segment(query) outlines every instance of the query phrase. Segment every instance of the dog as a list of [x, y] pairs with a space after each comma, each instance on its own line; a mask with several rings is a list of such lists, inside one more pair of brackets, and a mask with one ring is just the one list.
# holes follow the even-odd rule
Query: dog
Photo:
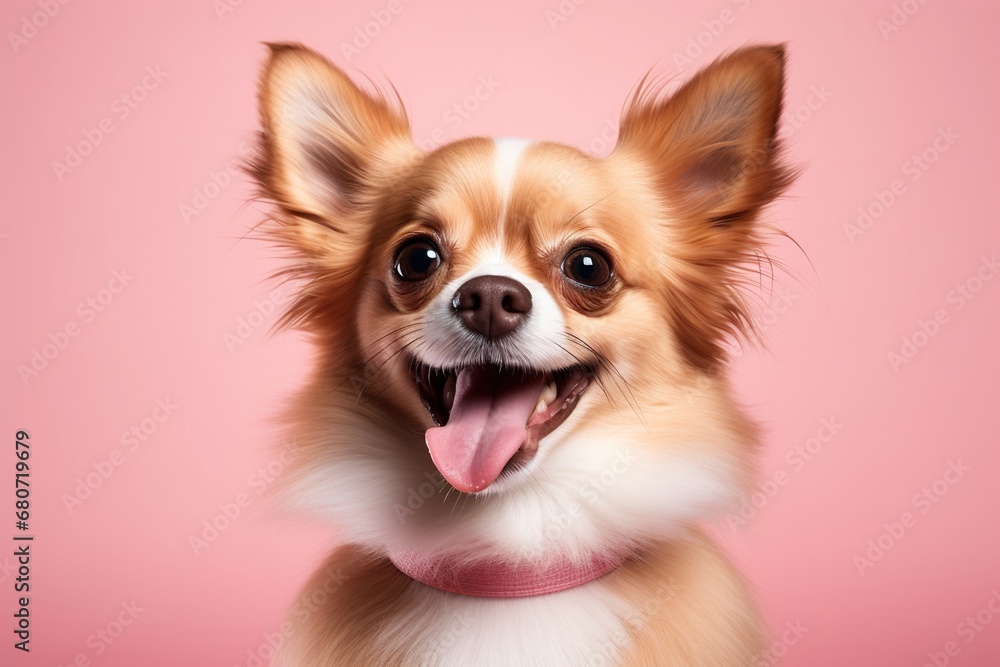
[[302, 45], [271, 44], [258, 91], [262, 128], [253, 174], [271, 208], [266, 233], [290, 258], [282, 273], [297, 289], [280, 325], [305, 330], [316, 348], [316, 364], [286, 413], [295, 454], [282, 488], [298, 504], [337, 525], [339, 544], [306, 585], [291, 611], [274, 664], [289, 667], [339, 665], [505, 665], [726, 666], [756, 664], [761, 654], [763, 627], [745, 581], [700, 524], [737, 501], [752, 478], [759, 430], [733, 398], [725, 373], [729, 341], [755, 335], [747, 287], [760, 280], [769, 231], [760, 214], [794, 180], [776, 135], [782, 107], [786, 50], [780, 45], [748, 45], [717, 59], [668, 95], [657, 77], [645, 77], [625, 101], [616, 148], [602, 158], [553, 142], [468, 137], [427, 152], [416, 147], [398, 94], [358, 85], [330, 61]]

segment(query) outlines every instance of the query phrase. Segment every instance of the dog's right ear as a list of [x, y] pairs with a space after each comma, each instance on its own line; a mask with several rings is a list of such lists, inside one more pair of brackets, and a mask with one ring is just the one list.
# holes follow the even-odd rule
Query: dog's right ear
[[782, 44], [743, 47], [705, 67], [672, 95], [664, 98], [659, 85], [641, 85], [624, 112], [614, 159], [638, 159], [652, 177], [652, 189], [664, 206], [663, 229], [669, 234], [672, 256], [664, 272], [677, 336], [689, 361], [701, 369], [715, 368], [725, 356], [724, 340], [730, 335], [751, 334], [755, 326], [739, 287], [759, 281], [758, 266], [766, 251], [758, 219], [759, 212], [789, 186], [796, 173], [785, 165], [777, 135], [783, 99], [786, 54]]
[[260, 86], [260, 110], [262, 125], [262, 151], [254, 170], [264, 194], [275, 201], [286, 216], [323, 225], [335, 231], [350, 233], [351, 218], [366, 205], [375, 189], [418, 154], [412, 140], [408, 121], [400, 105], [391, 103], [383, 96], [366, 92], [353, 83], [340, 69], [312, 50], [297, 44], [269, 44], [270, 57], [264, 69]]
[[349, 319], [348, 314], [369, 237], [374, 199], [421, 155], [412, 141], [408, 122], [400, 104], [390, 103], [384, 96], [365, 92], [328, 60], [303, 46], [292, 44], [270, 44], [270, 57], [263, 71], [259, 92], [262, 130], [258, 154], [249, 169], [259, 185], [261, 195], [276, 205], [271, 215], [274, 224], [268, 228], [270, 238], [289, 251], [296, 261], [277, 275], [302, 283], [282, 319], [278, 327], [301, 325], [316, 331], [338, 332]]

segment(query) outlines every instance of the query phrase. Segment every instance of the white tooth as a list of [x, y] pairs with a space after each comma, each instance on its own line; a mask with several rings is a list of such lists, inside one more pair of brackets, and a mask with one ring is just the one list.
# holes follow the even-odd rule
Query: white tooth
[[540, 397], [540, 403], [549, 404], [553, 402], [557, 396], [557, 388], [554, 381], [547, 385], [543, 390]]
[[544, 412], [547, 408], [547, 404], [540, 398], [535, 408], [533, 413], [536, 414]]

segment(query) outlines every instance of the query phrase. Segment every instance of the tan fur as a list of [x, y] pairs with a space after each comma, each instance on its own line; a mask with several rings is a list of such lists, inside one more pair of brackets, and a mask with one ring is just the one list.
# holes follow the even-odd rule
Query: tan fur
[[[695, 471], [692, 486], [724, 480], [733, 494], [750, 478], [758, 431], [733, 398], [724, 375], [724, 340], [754, 329], [743, 289], [759, 276], [766, 246], [759, 213], [792, 181], [775, 135], [782, 102], [784, 55], [782, 47], [750, 47], [713, 63], [669, 98], [654, 86], [641, 85], [623, 114], [619, 145], [603, 160], [559, 144], [537, 142], [524, 149], [507, 198], [498, 193], [492, 140], [464, 139], [425, 155], [414, 146], [399, 99], [361, 89], [326, 59], [299, 45], [274, 45], [261, 83], [262, 149], [253, 169], [263, 195], [275, 204], [267, 236], [287, 251], [292, 262], [281, 276], [296, 283], [299, 291], [282, 324], [303, 328], [318, 346], [314, 373], [287, 413], [296, 458], [283, 484], [294, 493], [314, 493], [323, 503], [328, 475], [355, 465], [378, 488], [346, 493], [333, 513], [351, 518], [372, 510], [381, 523], [369, 533], [363, 522], [346, 527], [355, 544], [338, 549], [311, 578], [293, 610], [280, 664], [286, 667], [333, 665], [403, 665], [404, 657], [379, 645], [378, 635], [421, 606], [430, 590], [398, 572], [383, 554], [391, 540], [434, 540], [439, 553], [475, 550], [514, 560], [521, 557], [490, 541], [492, 497], [443, 492], [427, 496], [424, 509], [388, 536], [377, 531], [394, 524], [387, 506], [366, 506], [367, 494], [390, 489], [404, 494], [435, 471], [422, 436], [433, 425], [410, 375], [411, 356], [422, 343], [423, 315], [446, 286], [476, 267], [482, 256], [493, 252], [550, 293], [566, 329], [565, 358], [595, 366], [595, 380], [568, 419], [549, 437], [554, 456], [570, 466], [575, 442], [632, 448], [647, 460], [711, 462], [705, 476]], [[622, 513], [620, 523], [637, 523], [614, 547], [637, 555], [622, 568], [589, 586], [605, 587], [632, 606], [619, 647], [622, 667], [665, 665], [749, 665], [760, 652], [760, 631], [754, 607], [739, 575], [710, 540], [695, 528], [658, 524], [655, 506], [641, 519]], [[438, 243], [443, 267], [427, 281], [407, 285], [393, 279], [391, 264], [400, 244], [418, 234]], [[579, 245], [601, 248], [614, 266], [613, 280], [600, 289], [582, 290], [562, 276], [561, 259]], [[525, 507], [544, 506], [546, 474], [539, 474], [524, 493]], [[313, 603], [320, 590], [329, 593], [321, 604]], [[330, 592], [331, 577], [344, 579]]]
[[[357, 548], [345, 547], [333, 553], [317, 570], [304, 588], [292, 611], [301, 610], [301, 619], [284, 638], [279, 660], [276, 664], [282, 667], [298, 667], [306, 665], [350, 666], [357, 665], [383, 665], [389, 667], [403, 664], [400, 656], [386, 654], [374, 640], [382, 624], [402, 607], [411, 603], [417, 584], [403, 575], [386, 559], [367, 556]], [[315, 594], [329, 588], [328, 581], [335, 581], [339, 584], [319, 605], [311, 601], [324, 598]]]
[[711, 541], [702, 535], [694, 534], [688, 539], [683, 539], [651, 549], [645, 553], [643, 562], [629, 566], [615, 573], [610, 584], [634, 602], [637, 617], [631, 636], [634, 645], [624, 658], [621, 667], [651, 667], [681, 665], [688, 667], [711, 667], [753, 664], [760, 655], [763, 646], [761, 629], [752, 599], [740, 575]]

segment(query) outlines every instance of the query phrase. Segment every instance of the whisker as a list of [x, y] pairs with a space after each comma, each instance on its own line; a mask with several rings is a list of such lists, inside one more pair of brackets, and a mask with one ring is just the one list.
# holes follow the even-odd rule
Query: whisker
[[[606, 387], [601, 377], [598, 373], [594, 373], [593, 379], [614, 409], [618, 412], [618, 407]], [[573, 358], [576, 362], [582, 365], [588, 365], [586, 361], [571, 351], [566, 347], [558, 343], [554, 343], [569, 356]]]
[[[625, 399], [642, 425], [648, 428], [648, 425], [642, 413], [631, 385], [613, 363], [607, 357], [596, 350], [588, 343], [577, 335], [567, 332], [565, 335], [567, 339], [579, 345], [588, 351], [600, 360], [601, 364], [608, 367], [612, 374], [612, 379], [619, 391]], [[623, 384], [628, 393], [627, 397], [621, 387]]]
[[614, 194], [620, 190], [614, 190], [578, 212], [569, 218], [564, 224], [567, 224], [594, 206], [595, 206]]
[[361, 350], [363, 354], [374, 347], [379, 343], [389, 337], [399, 334], [398, 338], [381, 347], [378, 351], [371, 355], [366, 359], [364, 359], [355, 371], [355, 373], [361, 371], [365, 366], [376, 358], [390, 346], [405, 335], [411, 332], [415, 327], [419, 327], [421, 323], [410, 323], [395, 329], [380, 337]]
[[386, 338], [394, 335], [399, 334], [397, 338], [390, 341], [355, 367], [351, 373], [345, 376], [343, 380], [331, 388], [327, 395], [328, 396], [341, 388], [346, 382], [350, 381], [358, 375], [363, 372], [366, 366], [373, 361], [387, 349], [400, 340], [414, 328], [420, 325], [420, 323], [410, 323], [401, 326], [380, 337], [361, 350], [362, 353], [370, 349]]
[[373, 341], [371, 343], [361, 350], [362, 353], [370, 349], [386, 338], [400, 332], [407, 331], [415, 327], [421, 326], [422, 322], [411, 322], [391, 330]]
[[[360, 404], [361, 398], [365, 390], [381, 369], [390, 362], [407, 349], [423, 340], [423, 335], [418, 337], [403, 344], [397, 351], [393, 353], [386, 359], [373, 371], [369, 375], [364, 384], [360, 388], [355, 406], [356, 407]], [[404, 337], [402, 336], [392, 342], [397, 342]], [[388, 345], [382, 350], [387, 349]]]

